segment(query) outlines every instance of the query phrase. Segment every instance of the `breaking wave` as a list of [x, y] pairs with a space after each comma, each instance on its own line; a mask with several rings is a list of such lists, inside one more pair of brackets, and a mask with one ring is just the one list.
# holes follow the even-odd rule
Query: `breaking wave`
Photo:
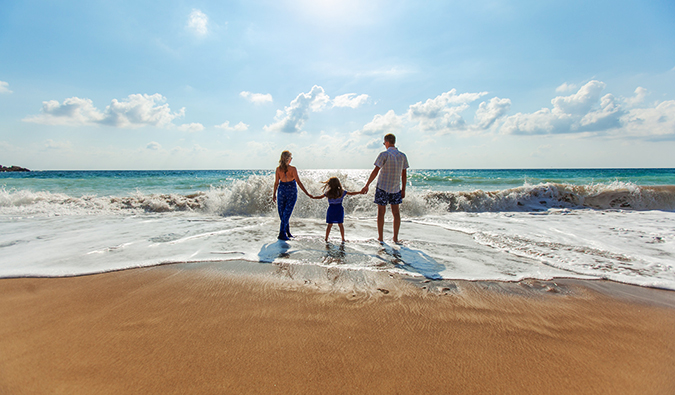
[[[76, 197], [61, 193], [35, 192], [26, 190], [0, 189], [0, 214], [11, 215], [127, 214], [144, 213], [195, 212], [208, 215], [229, 216], [259, 216], [276, 215], [276, 207], [272, 199], [273, 182], [269, 177], [254, 175], [247, 179], [235, 182], [225, 187], [213, 187], [209, 190], [186, 195], [178, 194], [145, 194], [137, 191], [129, 196], [107, 196], [87, 195]], [[675, 186], [642, 186], [617, 181], [612, 183], [580, 185], [557, 183], [545, 183], [495, 191], [440, 192], [409, 189], [401, 209], [405, 216], [422, 216], [428, 214], [454, 212], [481, 212], [542, 211], [554, 208], [583, 209], [664, 210], [675, 211]], [[363, 216], [375, 215], [376, 209], [373, 200], [374, 186], [367, 195], [348, 196], [344, 202], [345, 210], [348, 215]], [[319, 218], [325, 215], [326, 201], [310, 199], [300, 191], [293, 215]], [[320, 183], [309, 180], [305, 182], [306, 187], [316, 194], [320, 189]], [[359, 185], [344, 184], [346, 190], [359, 190]]]
[[457, 212], [540, 211], [550, 208], [565, 208], [576, 209], [580, 208], [601, 209], [656, 210], [675, 211], [675, 186], [639, 186], [631, 183], [619, 182], [613, 182], [608, 184], [575, 185], [569, 184], [549, 183], [530, 185], [497, 191], [447, 192], [429, 192], [423, 197], [428, 205], [445, 207], [446, 211]]

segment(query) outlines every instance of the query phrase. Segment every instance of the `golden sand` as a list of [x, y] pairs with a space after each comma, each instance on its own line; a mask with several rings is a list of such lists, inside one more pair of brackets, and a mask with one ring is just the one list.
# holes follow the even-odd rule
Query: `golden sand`
[[288, 289], [275, 283], [241, 276], [216, 276], [206, 271], [159, 267], [71, 278], [0, 279], [0, 394], [106, 394], [363, 393], [616, 394], [675, 394], [675, 308], [606, 295], [577, 282], [568, 284], [569, 293], [546, 293], [523, 295], [491, 290], [479, 283], [460, 282], [456, 291], [437, 294], [416, 288], [409, 291], [360, 295], [321, 292], [307, 288]]

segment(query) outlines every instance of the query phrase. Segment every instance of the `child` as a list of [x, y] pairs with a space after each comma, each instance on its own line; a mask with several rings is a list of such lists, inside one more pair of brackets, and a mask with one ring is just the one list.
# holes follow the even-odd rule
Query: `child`
[[343, 222], [344, 222], [344, 210], [342, 203], [344, 196], [361, 194], [361, 192], [348, 192], [343, 189], [338, 177], [331, 177], [329, 180], [324, 182], [323, 190], [324, 194], [320, 196], [309, 196], [314, 199], [321, 199], [324, 197], [328, 198], [329, 206], [326, 216], [326, 220], [327, 226], [325, 240], [327, 242], [333, 224], [337, 223], [339, 227], [342, 239], [342, 242], [345, 242]]

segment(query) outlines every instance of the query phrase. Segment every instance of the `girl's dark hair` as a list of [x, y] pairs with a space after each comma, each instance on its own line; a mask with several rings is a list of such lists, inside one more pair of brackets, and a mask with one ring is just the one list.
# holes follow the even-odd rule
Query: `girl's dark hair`
[[343, 193], [343, 189], [341, 183], [337, 177], [331, 177], [330, 179], [324, 182], [323, 190], [326, 196], [331, 199], [336, 199], [342, 197]]

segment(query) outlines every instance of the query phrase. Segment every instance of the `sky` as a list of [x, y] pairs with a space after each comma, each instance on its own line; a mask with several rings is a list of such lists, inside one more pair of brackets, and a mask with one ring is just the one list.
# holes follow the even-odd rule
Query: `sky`
[[0, 164], [47, 170], [274, 169], [283, 150], [293, 152], [293, 164], [301, 169], [371, 168], [386, 134], [393, 132], [412, 169], [675, 167], [675, 4], [670, 0], [521, 1], [479, 0], [470, 1], [366, 0], [127, 1], [0, 0]]

